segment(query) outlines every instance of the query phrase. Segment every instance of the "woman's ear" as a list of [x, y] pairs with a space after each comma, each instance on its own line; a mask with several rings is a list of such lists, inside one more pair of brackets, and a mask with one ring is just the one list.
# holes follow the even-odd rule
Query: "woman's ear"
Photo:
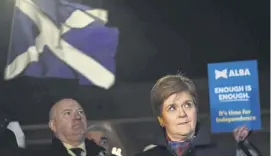
[[162, 118], [163, 117], [159, 116], [157, 118], [161, 127], [164, 127], [164, 123]]

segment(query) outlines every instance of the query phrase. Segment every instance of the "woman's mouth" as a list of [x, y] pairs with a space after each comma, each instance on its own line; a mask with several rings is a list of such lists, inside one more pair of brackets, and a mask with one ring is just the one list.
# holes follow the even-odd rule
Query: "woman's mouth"
[[187, 122], [181, 122], [176, 125], [183, 125], [188, 124], [188, 120]]

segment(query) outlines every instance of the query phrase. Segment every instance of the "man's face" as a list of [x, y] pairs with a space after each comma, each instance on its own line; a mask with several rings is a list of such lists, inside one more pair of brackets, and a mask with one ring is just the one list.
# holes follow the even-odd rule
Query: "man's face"
[[108, 139], [105, 134], [104, 132], [100, 131], [90, 131], [87, 133], [87, 137], [89, 140], [93, 140], [96, 144], [105, 148], [106, 150], [109, 146]]
[[64, 99], [54, 106], [53, 111], [53, 117], [50, 121], [49, 125], [51, 129], [57, 136], [61, 141], [69, 144], [70, 143], [78, 141], [82, 141], [85, 137], [85, 135], [87, 127], [87, 120], [84, 111], [79, 103], [74, 100], [70, 99]]

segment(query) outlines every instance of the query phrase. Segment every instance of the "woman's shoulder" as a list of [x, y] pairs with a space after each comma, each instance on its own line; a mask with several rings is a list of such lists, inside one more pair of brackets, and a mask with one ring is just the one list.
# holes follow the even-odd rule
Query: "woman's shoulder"
[[160, 145], [150, 145], [146, 146], [142, 152], [135, 154], [135, 156], [172, 156], [173, 154], [168, 150], [166, 146]]

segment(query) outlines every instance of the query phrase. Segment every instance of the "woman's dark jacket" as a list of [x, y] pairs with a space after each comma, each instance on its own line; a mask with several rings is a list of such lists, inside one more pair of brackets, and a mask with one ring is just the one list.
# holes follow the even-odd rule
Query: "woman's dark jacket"
[[[228, 156], [245, 155], [247, 156], [260, 155], [259, 151], [256, 148], [256, 147], [247, 142], [239, 142], [236, 146], [236, 150], [228, 150], [224, 148], [219, 147], [215, 144], [202, 141], [200, 137], [205, 135], [203, 133], [199, 128], [199, 124], [197, 124], [195, 136], [194, 137], [195, 139], [190, 142], [188, 147], [183, 151], [182, 155], [185, 156]], [[156, 144], [156, 146], [148, 150], [136, 154], [136, 156], [177, 156], [177, 155], [173, 149], [169, 147], [168, 143], [165, 137], [167, 136], [163, 136], [157, 141], [160, 141]]]

